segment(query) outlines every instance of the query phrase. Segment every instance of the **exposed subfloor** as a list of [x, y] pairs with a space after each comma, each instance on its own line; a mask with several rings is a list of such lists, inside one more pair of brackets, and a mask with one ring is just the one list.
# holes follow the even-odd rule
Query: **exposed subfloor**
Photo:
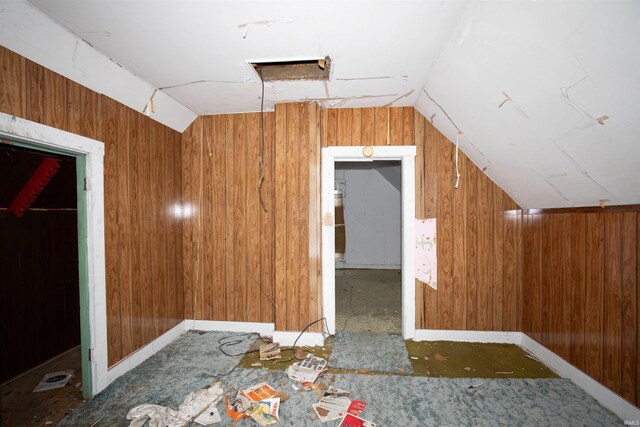
[[[0, 426], [45, 426], [56, 425], [66, 414], [70, 413], [84, 402], [82, 396], [80, 346], [60, 355], [16, 378], [6, 383], [0, 387]], [[61, 388], [34, 393], [33, 391], [45, 374], [53, 372], [64, 371], [74, 369], [74, 374], [66, 386]]]
[[[349, 370], [329, 368], [329, 372], [315, 382], [351, 391], [351, 398], [367, 402], [362, 417], [376, 422], [378, 426], [400, 426], [472, 425], [481, 426], [514, 425], [561, 426], [586, 425], [619, 425], [621, 421], [569, 380], [557, 378], [438, 378], [401, 374], [384, 374], [367, 370]], [[84, 404], [61, 422], [62, 426], [94, 425], [99, 426], [128, 426], [126, 415], [131, 408], [146, 402], [176, 408], [189, 393], [218, 381], [231, 397], [236, 391], [264, 381], [288, 396], [280, 407], [281, 425], [293, 426], [322, 425], [310, 407], [317, 400], [316, 391], [294, 392], [293, 383], [282, 370], [294, 362], [291, 351], [286, 351], [279, 363], [270, 362], [248, 368], [248, 359], [239, 366], [243, 353], [257, 346], [254, 335], [193, 331], [184, 334], [138, 367], [118, 379], [102, 393]], [[226, 414], [222, 400], [217, 406], [223, 420], [219, 425], [240, 427], [258, 425], [248, 418], [234, 423]], [[453, 361], [457, 349], [444, 342], [434, 348], [438, 355]], [[326, 346], [307, 349], [320, 356], [329, 358], [332, 349], [329, 341]], [[432, 358], [436, 353], [419, 353], [426, 349], [408, 345], [410, 356]], [[360, 345], [371, 346], [370, 357], [375, 358], [380, 342], [362, 341]], [[225, 342], [237, 342], [224, 350], [233, 357], [223, 355], [218, 346]], [[534, 364], [538, 362], [525, 356], [521, 348], [511, 346]], [[493, 369], [506, 369], [497, 361]], [[244, 357], [256, 359], [256, 353], [250, 353]], [[338, 422], [323, 424], [335, 427]], [[348, 351], [342, 357], [352, 357]], [[442, 364], [447, 360], [435, 360]]]
[[370, 269], [337, 269], [336, 274], [336, 327], [337, 331], [362, 332], [384, 332], [401, 334], [402, 328], [402, 300], [401, 271], [396, 269], [392, 270]]

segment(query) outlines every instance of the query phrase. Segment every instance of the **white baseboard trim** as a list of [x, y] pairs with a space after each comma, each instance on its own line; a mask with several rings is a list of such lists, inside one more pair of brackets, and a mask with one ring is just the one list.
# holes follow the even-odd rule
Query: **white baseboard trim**
[[295, 345], [299, 346], [324, 346], [324, 336], [322, 333], [314, 332], [306, 332], [300, 336], [300, 332], [278, 331], [273, 331], [273, 341], [278, 343], [282, 346], [292, 346], [299, 335], [300, 337]]
[[414, 341], [444, 341], [467, 342], [490, 343], [496, 343], [521, 344], [521, 332], [483, 331], [444, 330], [420, 329], [416, 329]]
[[185, 320], [186, 324], [186, 330], [218, 331], [247, 333], [258, 333], [263, 336], [272, 336], [275, 328], [275, 323], [242, 322], [226, 321], [187, 320]]
[[104, 388], [116, 379], [130, 370], [136, 367], [170, 343], [183, 333], [186, 331], [186, 321], [182, 321], [165, 333], [148, 344], [142, 347], [135, 352], [125, 358], [112, 367], [107, 370], [107, 382]]
[[636, 421], [640, 420], [640, 409], [636, 407], [614, 392], [609, 389], [580, 370], [524, 333], [521, 333], [521, 347], [528, 351], [541, 361], [560, 375], [561, 377], [570, 379], [574, 383], [623, 420]]

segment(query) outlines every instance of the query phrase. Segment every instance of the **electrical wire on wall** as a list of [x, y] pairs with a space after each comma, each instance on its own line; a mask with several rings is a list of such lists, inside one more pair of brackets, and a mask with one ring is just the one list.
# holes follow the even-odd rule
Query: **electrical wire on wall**
[[259, 157], [259, 162], [260, 174], [258, 187], [259, 199], [263, 210], [267, 212], [262, 193], [262, 187], [264, 180], [264, 147], [265, 143], [264, 116], [264, 96], [265, 90], [264, 81], [262, 75], [261, 69], [257, 69], [259, 74], [261, 83], [261, 98], [260, 115], [261, 137], [261, 141]]

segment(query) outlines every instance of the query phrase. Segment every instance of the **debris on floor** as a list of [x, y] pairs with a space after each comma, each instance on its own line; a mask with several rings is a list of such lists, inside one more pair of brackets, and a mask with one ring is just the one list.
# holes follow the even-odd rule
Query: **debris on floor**
[[434, 355], [434, 359], [438, 361], [447, 361], [448, 359], [448, 357], [441, 355], [437, 353]]
[[[226, 409], [227, 414], [235, 421], [248, 417], [255, 407], [267, 400], [275, 397], [279, 392], [268, 384], [263, 382], [255, 385], [243, 390], [239, 391], [234, 399], [232, 401], [225, 395]], [[270, 402], [265, 404], [270, 407]], [[278, 407], [280, 399], [278, 398]]]
[[350, 393], [345, 390], [341, 390], [330, 386], [325, 392], [320, 401], [312, 405], [313, 409], [322, 423], [342, 419], [347, 412], [347, 410], [351, 404], [351, 400], [349, 398]]
[[254, 420], [261, 426], [266, 426], [277, 423], [279, 422], [278, 415], [280, 402], [280, 398], [274, 398], [264, 399], [260, 401], [247, 412], [251, 417]]
[[45, 374], [43, 378], [33, 391], [33, 393], [45, 391], [64, 387], [69, 381], [72, 377], [74, 373], [73, 369], [69, 370], [49, 373]]
[[260, 356], [260, 360], [264, 361], [277, 359], [281, 359], [281, 349], [279, 343], [270, 343], [268, 344], [264, 344], [260, 346], [259, 350]]
[[354, 415], [347, 413], [339, 425], [339, 427], [376, 427], [376, 424], [370, 421], [366, 420]]
[[327, 360], [322, 358], [317, 357], [310, 353], [308, 353], [304, 359], [291, 365], [287, 368], [286, 372], [290, 379], [300, 382], [304, 387], [304, 383], [315, 383], [318, 377], [327, 371]]
[[190, 393], [184, 400], [177, 411], [170, 408], [151, 404], [145, 404], [134, 407], [127, 413], [127, 419], [131, 420], [130, 427], [141, 427], [149, 420], [150, 425], [166, 426], [171, 427], [180, 427], [188, 425], [192, 421], [202, 425], [207, 425], [222, 421], [216, 407], [223, 394], [223, 391], [218, 382], [211, 387]]

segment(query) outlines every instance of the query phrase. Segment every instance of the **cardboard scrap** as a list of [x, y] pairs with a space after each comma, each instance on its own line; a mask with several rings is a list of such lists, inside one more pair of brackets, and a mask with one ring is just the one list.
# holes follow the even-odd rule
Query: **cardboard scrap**
[[260, 346], [259, 350], [260, 356], [260, 360], [264, 361], [277, 359], [281, 359], [281, 349], [279, 343], [270, 343], [268, 344], [264, 344]]

